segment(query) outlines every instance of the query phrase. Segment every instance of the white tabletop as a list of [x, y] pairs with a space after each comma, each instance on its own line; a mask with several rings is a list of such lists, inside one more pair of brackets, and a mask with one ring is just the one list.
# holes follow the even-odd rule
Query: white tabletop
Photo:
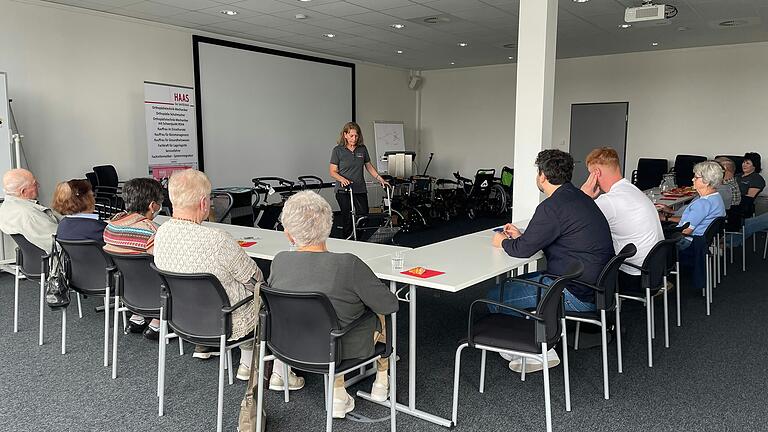
[[445, 272], [444, 274], [424, 279], [402, 274], [399, 270], [392, 270], [391, 259], [389, 255], [365, 261], [378, 278], [451, 292], [456, 292], [517, 268], [541, 258], [543, 254], [539, 253], [529, 258], [511, 258], [503, 249], [492, 247], [490, 236], [474, 233], [411, 250], [405, 252], [404, 270], [419, 266], [432, 270]]
[[[496, 233], [495, 229], [503, 228], [503, 226], [499, 226], [497, 227], [491, 228], [476, 232], [468, 235], [481, 236], [489, 238], [493, 237]], [[531, 219], [526, 219], [520, 221], [512, 222], [512, 224], [516, 226], [521, 232], [524, 232], [528, 225]]]
[[[290, 250], [290, 243], [283, 232], [259, 228], [217, 223], [205, 221], [204, 225], [218, 228], [228, 232], [237, 240], [253, 241], [257, 243], [244, 249], [251, 258], [272, 260], [277, 253]], [[327, 246], [329, 251], [340, 253], [352, 253], [364, 261], [391, 254], [397, 251], [409, 251], [409, 248], [396, 246], [337, 239], [328, 239]], [[166, 216], [158, 216], [154, 219], [159, 225], [170, 218]]]

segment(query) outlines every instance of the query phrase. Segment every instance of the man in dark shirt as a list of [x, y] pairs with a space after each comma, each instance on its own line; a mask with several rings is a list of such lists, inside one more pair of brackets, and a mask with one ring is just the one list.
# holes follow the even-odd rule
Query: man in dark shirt
[[[529, 224], [524, 233], [512, 224], [507, 224], [502, 233], [497, 233], [493, 239], [493, 245], [504, 249], [510, 256], [522, 258], [530, 257], [542, 249], [547, 260], [547, 273], [555, 275], [565, 274], [572, 262], [579, 261], [585, 266], [580, 280], [589, 283], [595, 283], [605, 264], [615, 255], [609, 225], [599, 207], [586, 195], [571, 184], [574, 163], [570, 154], [559, 150], [544, 150], [537, 155], [536, 164], [538, 168], [537, 187], [548, 197], [539, 204]], [[502, 302], [523, 309], [534, 309], [537, 305], [537, 288], [521, 281], [506, 282]], [[592, 311], [596, 309], [593, 292], [589, 289], [572, 283], [564, 289], [565, 306], [568, 311]], [[541, 272], [532, 272], [522, 277], [551, 284], [553, 279], [541, 276]], [[549, 353], [550, 368], [560, 362], [554, 350]], [[492, 299], [499, 299], [499, 287], [494, 287], [487, 295]], [[527, 371], [538, 371], [542, 367], [529, 360]], [[509, 366], [514, 370], [520, 371], [520, 359], [513, 359]]]

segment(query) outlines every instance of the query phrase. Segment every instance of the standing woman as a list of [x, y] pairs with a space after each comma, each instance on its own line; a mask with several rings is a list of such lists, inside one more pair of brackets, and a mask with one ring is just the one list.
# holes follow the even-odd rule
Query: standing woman
[[330, 160], [330, 175], [337, 181], [336, 188], [336, 198], [340, 208], [343, 233], [345, 238], [349, 235], [352, 229], [351, 212], [351, 205], [347, 186], [352, 189], [356, 215], [363, 215], [368, 213], [368, 202], [367, 191], [363, 172], [363, 168], [367, 169], [371, 176], [383, 186], [388, 184], [379, 174], [371, 162], [359, 125], [354, 122], [347, 122], [342, 129], [336, 145], [333, 149]]

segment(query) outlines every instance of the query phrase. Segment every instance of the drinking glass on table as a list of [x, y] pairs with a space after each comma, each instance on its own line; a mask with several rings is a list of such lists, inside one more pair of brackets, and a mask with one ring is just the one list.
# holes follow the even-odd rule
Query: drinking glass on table
[[391, 255], [391, 259], [392, 269], [394, 270], [398, 270], [400, 271], [404, 269], [404, 265], [405, 253], [402, 251], [396, 251]]

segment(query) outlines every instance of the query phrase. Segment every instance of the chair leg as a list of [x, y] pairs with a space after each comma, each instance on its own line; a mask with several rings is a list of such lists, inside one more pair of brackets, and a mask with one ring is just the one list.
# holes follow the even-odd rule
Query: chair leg
[[217, 413], [217, 432], [222, 432], [223, 426], [223, 403], [224, 381], [224, 371], [226, 360], [227, 351], [226, 344], [226, 336], [221, 334], [220, 339], [219, 359], [218, 382], [218, 390]]
[[39, 311], [39, 346], [43, 345], [44, 321], [43, 316], [44, 312], [45, 284], [45, 278], [41, 275], [40, 288]]
[[646, 307], [647, 329], [647, 340], [648, 362], [648, 366], [652, 368], [652, 311], [651, 304], [652, 306], [652, 301], [649, 288], [646, 288]]
[[[335, 377], [335, 364], [331, 363], [329, 366], [328, 380], [328, 384], [327, 403], [328, 408], [326, 411], [326, 432], [332, 432], [332, 424], [333, 402], [334, 385]], [[287, 377], [284, 377], [284, 384], [288, 384], [286, 383]]]
[[19, 302], [19, 285], [20, 283], [18, 266], [16, 266], [15, 273], [15, 277], [14, 300], [14, 327], [13, 332], [16, 333], [18, 332], [18, 314], [19, 306], [18, 308]]
[[66, 354], [66, 308], [62, 308], [62, 332], [61, 349], [61, 353], [62, 355]]
[[108, 366], [108, 352], [109, 330], [109, 321], [110, 301], [109, 288], [107, 285], [106, 289], [106, 293], [104, 299], [104, 348], [104, 357], [103, 366], [106, 367]]
[[479, 392], [484, 394], [485, 375], [486, 361], [486, 357], [487, 351], [485, 350], [481, 350], [481, 360], [480, 375]]
[[455, 355], [454, 380], [453, 394], [452, 415], [452, 422], [455, 427], [457, 424], [458, 395], [459, 389], [459, 374], [460, 370], [461, 354], [464, 348], [468, 347], [468, 343], [464, 343], [457, 348]]
[[82, 316], [82, 311], [81, 298], [80, 293], [76, 293], [76, 295], [78, 306], [78, 314], [80, 319], [82, 319], [83, 315]]
[[665, 347], [669, 349], [669, 331], [668, 314], [669, 316], [668, 307], [668, 292], [666, 282], [667, 284], [667, 278], [665, 275], [664, 280], [665, 286], [663, 294], [664, 321], [665, 343]]
[[[184, 355], [184, 351], [183, 340], [181, 337], [178, 337], [179, 353], [180, 357]], [[231, 376], [230, 379], [230, 384], [232, 384], [231, 380]], [[230, 360], [230, 365], [231, 363], [231, 358]]]
[[164, 410], [164, 395], [165, 373], [165, 359], [166, 347], [167, 323], [165, 320], [161, 320], [161, 331], [159, 339], [159, 353], [158, 376], [158, 386], [159, 408], [159, 416], [163, 416]]
[[284, 402], [287, 403], [290, 401], [290, 397], [289, 392], [290, 394], [289, 385], [289, 378], [290, 378], [288, 365], [284, 362], [283, 363], [283, 373], [284, 395]]
[[731, 233], [729, 233], [729, 240], [730, 258], [730, 263], [733, 264], [733, 258], [734, 254], [733, 247], [733, 234]]
[[651, 335], [652, 339], [655, 339], [655, 299], [654, 297], [650, 297], [650, 301], [649, 305], [650, 305], [651, 327]]
[[527, 365], [527, 359], [526, 357], [522, 357], [521, 360], [521, 381], [525, 381]]
[[768, 255], [768, 232], [766, 232], [766, 237], [764, 246], [763, 259], [765, 260]]
[[546, 426], [547, 432], [552, 432], [551, 408], [550, 393], [549, 382], [548, 353], [548, 348], [546, 343], [542, 343], [542, 359], [544, 382], [545, 411], [546, 421]]
[[397, 403], [396, 396], [397, 395], [396, 388], [397, 379], [396, 372], [396, 361], [397, 357], [396, 350], [396, 318], [393, 314], [392, 323], [393, 341], [392, 352], [390, 356], [390, 361], [388, 361], [390, 377], [389, 382], [390, 420], [390, 432], [396, 432], [397, 429], [396, 416], [397, 409], [396, 408]]
[[602, 353], [603, 367], [604, 395], [604, 399], [609, 400], [609, 390], [608, 369], [607, 346], [607, 326], [605, 310], [604, 309], [600, 311], [601, 313], [601, 321]]
[[228, 384], [231, 385], [233, 384], [233, 369], [232, 354], [232, 350], [227, 348], [226, 353], [226, 368], [228, 371]]
[[712, 281], [711, 268], [709, 258], [705, 257], [706, 282], [705, 287], [705, 293], [706, 313], [708, 317], [710, 314], [710, 297], [711, 289], [710, 291]]
[[617, 344], [617, 353], [618, 373], [623, 373], [622, 345], [621, 342], [621, 316], [620, 312], [621, 306], [621, 300], [618, 294], [616, 294], [616, 309], [615, 311], [616, 327], [615, 331]]
[[745, 229], [743, 225], [742, 227], [741, 235], [742, 237], [742, 272], [746, 271], [746, 248], [745, 243], [746, 245]]
[[681, 325], [681, 296], [680, 273], [680, 265], [679, 260], [676, 263], [676, 285], [675, 289], [676, 293], [677, 320], [677, 326], [680, 327]]
[[581, 322], [577, 322], [576, 325], [575, 333], [574, 346], [574, 350], [578, 350], [580, 335], [580, 328]]
[[119, 296], [115, 296], [115, 300], [113, 322], [113, 341], [112, 350], [112, 379], [116, 379], [117, 375], [117, 355], [118, 333], [119, 308], [120, 300]]
[[[263, 341], [259, 343], [258, 376], [258, 383], [255, 387], [257, 388], [256, 427], [255, 431], [261, 432], [262, 428], [262, 419], [264, 388], [263, 384], [264, 380], [264, 366], [265, 348], [265, 344]], [[326, 396], [326, 404], [328, 404], [328, 399]], [[327, 385], [326, 388], [326, 393], [327, 391]]]
[[[562, 334], [561, 338], [562, 342], [563, 362], [564, 386], [565, 393], [566, 411], [571, 412], [571, 407], [569, 367], [569, 359], [567, 350], [568, 348], [565, 316], [561, 320]], [[548, 363], [545, 362], [543, 365], [545, 369], [548, 369]]]

